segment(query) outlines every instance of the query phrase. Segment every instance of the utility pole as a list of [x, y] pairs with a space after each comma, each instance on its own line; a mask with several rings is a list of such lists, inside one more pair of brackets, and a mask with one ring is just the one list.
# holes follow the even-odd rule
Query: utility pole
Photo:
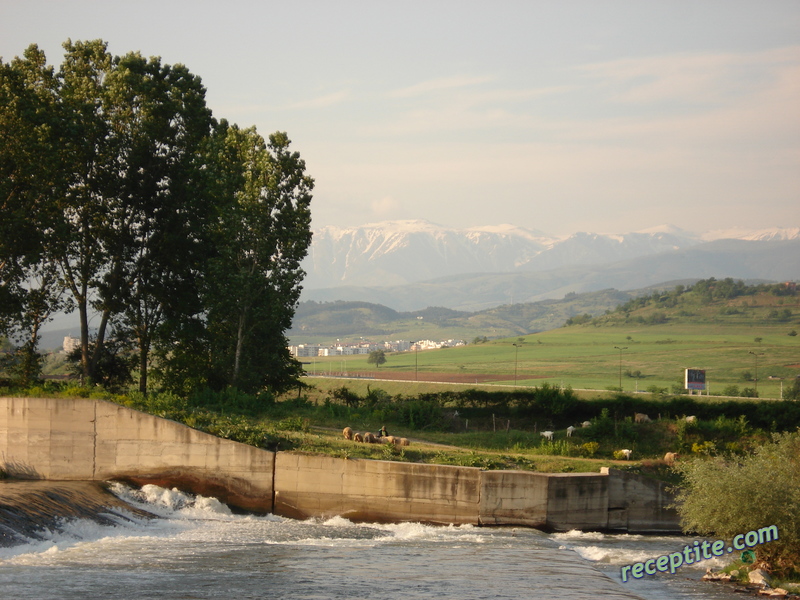
[[754, 375], [755, 383], [755, 394], [758, 398], [758, 356], [764, 356], [764, 352], [759, 354], [749, 350], [749, 354], [753, 355], [755, 363], [755, 377]]
[[514, 385], [516, 388], [517, 384], [517, 373], [518, 357], [518, 353], [519, 345], [515, 343], [513, 345], [515, 348], [515, 359], [514, 380]]
[[620, 351], [619, 356], [619, 388], [621, 392], [622, 390], [622, 351], [628, 348], [626, 347], [619, 347], [615, 346], [614, 348], [619, 350]]

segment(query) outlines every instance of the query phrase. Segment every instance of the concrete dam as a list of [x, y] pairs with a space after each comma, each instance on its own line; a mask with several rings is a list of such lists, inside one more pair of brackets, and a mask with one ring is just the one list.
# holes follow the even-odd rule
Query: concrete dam
[[96, 481], [118, 480], [140, 485], [150, 483], [216, 498], [234, 507], [248, 511], [297, 518], [342, 516], [353, 521], [382, 522], [416, 521], [435, 524], [512, 525], [559, 531], [576, 529], [636, 533], [680, 533], [679, 519], [665, 484], [612, 468], [596, 473], [539, 473], [524, 471], [484, 471], [477, 468], [359, 459], [343, 459], [289, 452], [272, 452], [206, 434], [184, 425], [101, 400], [0, 397], [0, 466], [12, 479], [60, 481]]

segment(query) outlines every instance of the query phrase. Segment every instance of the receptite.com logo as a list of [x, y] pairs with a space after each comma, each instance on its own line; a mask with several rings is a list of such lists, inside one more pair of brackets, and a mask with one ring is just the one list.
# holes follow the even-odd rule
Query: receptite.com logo
[[630, 576], [637, 579], [642, 578], [645, 574], [654, 575], [659, 572], [668, 572], [673, 574], [683, 565], [690, 565], [700, 561], [722, 556], [726, 554], [749, 549], [761, 544], [777, 540], [779, 536], [777, 526], [772, 525], [735, 536], [728, 546], [724, 540], [718, 540], [711, 542], [706, 540], [694, 542], [685, 546], [682, 551], [675, 552], [630, 565], [626, 565], [621, 568], [622, 581], [627, 582]]

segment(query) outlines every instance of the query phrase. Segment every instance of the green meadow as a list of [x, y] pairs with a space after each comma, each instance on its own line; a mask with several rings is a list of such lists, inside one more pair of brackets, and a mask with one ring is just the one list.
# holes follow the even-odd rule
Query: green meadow
[[434, 350], [387, 354], [387, 362], [378, 369], [367, 363], [367, 356], [342, 356], [311, 359], [305, 366], [308, 373], [328, 373], [370, 374], [379, 378], [397, 373], [436, 374], [456, 374], [467, 383], [470, 376], [502, 375], [506, 378], [493, 384], [515, 385], [524, 386], [535, 386], [547, 382], [576, 389], [603, 390], [620, 387], [627, 392], [661, 388], [670, 393], [674, 385], [683, 385], [684, 368], [705, 368], [709, 393], [719, 395], [728, 386], [757, 389], [761, 398], [781, 398], [781, 386], [791, 386], [796, 375], [800, 374], [800, 338], [788, 335], [786, 324], [737, 324], [669, 323], [656, 325], [600, 327], [589, 324], [561, 328], [531, 335], [495, 340], [486, 343]]

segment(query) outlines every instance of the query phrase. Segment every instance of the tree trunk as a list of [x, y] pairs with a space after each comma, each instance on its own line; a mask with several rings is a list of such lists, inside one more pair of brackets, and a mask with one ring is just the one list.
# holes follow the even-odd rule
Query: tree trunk
[[244, 332], [246, 321], [246, 313], [243, 311], [239, 318], [234, 363], [231, 385], [235, 388], [238, 378], [240, 366], [240, 362], [243, 346]]
[[140, 342], [139, 355], [139, 390], [143, 395], [147, 395], [147, 381], [148, 375], [147, 371], [148, 355], [148, 351], [149, 343], [145, 342]]

